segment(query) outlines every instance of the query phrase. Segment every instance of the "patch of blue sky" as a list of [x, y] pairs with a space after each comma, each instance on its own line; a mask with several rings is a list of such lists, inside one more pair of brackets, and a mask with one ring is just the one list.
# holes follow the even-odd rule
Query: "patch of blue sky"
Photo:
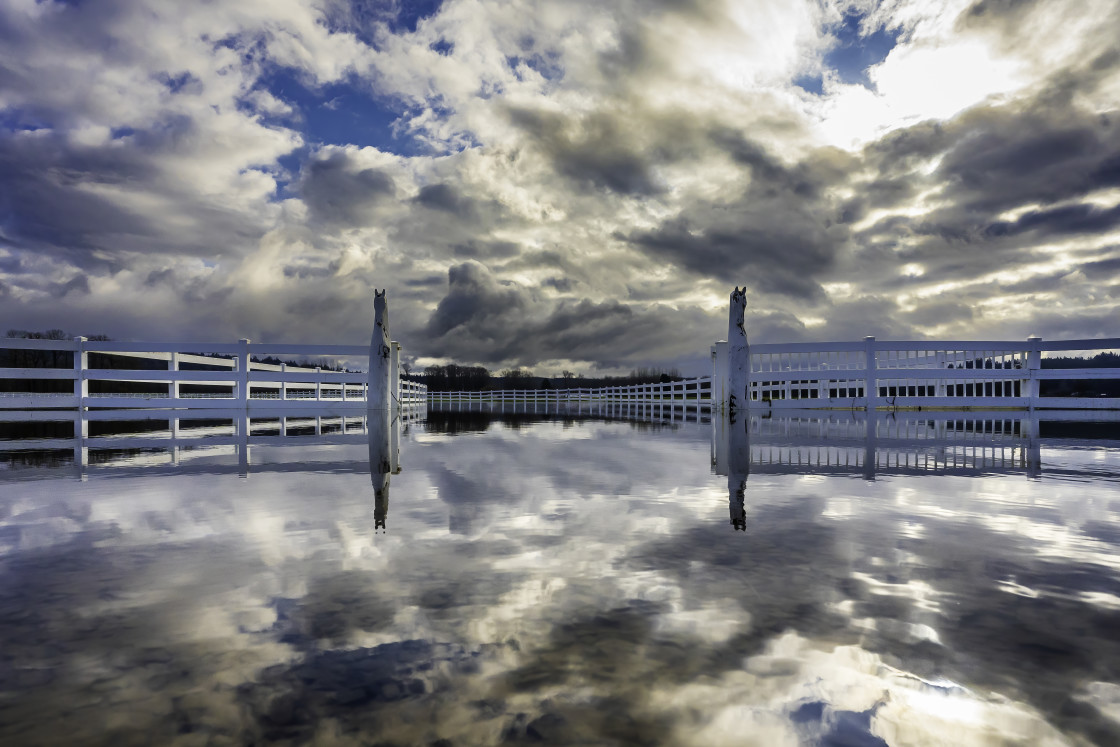
[[17, 107], [6, 109], [0, 109], [0, 131], [11, 132], [23, 131], [27, 132], [41, 130], [50, 130], [54, 128], [52, 123], [24, 109]]
[[823, 76], [819, 74], [814, 75], [804, 75], [794, 79], [793, 84], [810, 93], [817, 95], [823, 94]]
[[865, 15], [855, 13], [851, 13], [844, 16], [843, 22], [833, 30], [836, 43], [824, 56], [823, 61], [825, 66], [835, 71], [839, 80], [845, 83], [862, 85], [871, 89], [872, 85], [868, 73], [868, 69], [884, 60], [897, 43], [902, 29], [888, 29], [880, 27], [868, 34], [861, 33], [861, 24]]
[[403, 31], [414, 32], [419, 22], [438, 13], [444, 0], [397, 0], [399, 10], [395, 18], [389, 22], [390, 30], [394, 33], [399, 33]]
[[353, 0], [348, 5], [329, 6], [323, 12], [322, 21], [331, 33], [350, 33], [366, 45], [378, 49], [378, 29], [386, 29], [394, 34], [413, 33], [421, 21], [437, 14], [442, 6], [444, 0]]
[[560, 60], [559, 54], [555, 52], [547, 52], [543, 54], [539, 53], [521, 56], [506, 56], [506, 63], [517, 76], [519, 80], [523, 80], [519, 68], [523, 65], [534, 71], [547, 81], [553, 81], [561, 79], [565, 72]]
[[419, 151], [412, 139], [399, 137], [395, 132], [394, 125], [404, 112], [377, 97], [367, 88], [351, 82], [344, 82], [315, 87], [306, 85], [292, 69], [278, 68], [267, 73], [258, 80], [258, 86], [293, 107], [294, 113], [274, 118], [285, 125], [301, 132], [307, 142], [340, 145], [372, 146], [384, 151], [402, 155], [414, 155]]

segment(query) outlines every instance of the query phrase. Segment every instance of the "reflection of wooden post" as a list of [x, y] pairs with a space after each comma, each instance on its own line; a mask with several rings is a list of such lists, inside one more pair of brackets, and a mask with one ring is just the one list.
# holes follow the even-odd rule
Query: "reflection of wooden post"
[[390, 475], [393, 469], [391, 453], [390, 430], [390, 410], [386, 408], [377, 408], [370, 411], [367, 416], [368, 445], [371, 480], [375, 495], [375, 533], [378, 528], [385, 529], [387, 519]]
[[730, 413], [727, 425], [728, 440], [727, 453], [727, 465], [730, 523], [736, 531], [746, 531], [745, 493], [750, 466], [750, 453], [749, 434], [750, 418], [748, 412]]
[[251, 427], [251, 422], [247, 410], [244, 414], [234, 419], [234, 427], [238, 434], [238, 442], [237, 446], [238, 454], [239, 478], [248, 478], [249, 474], [249, 438]]
[[1041, 466], [1039, 420], [1037, 413], [1032, 411], [1029, 417], [1020, 420], [1020, 430], [1026, 442], [1025, 459], [1028, 477], [1039, 477], [1041, 473]]
[[864, 477], [869, 480], [875, 480], [877, 452], [877, 412], [874, 407], [869, 407], [867, 411], [865, 438]]
[[75, 464], [79, 470], [80, 479], [84, 481], [88, 478], [85, 469], [88, 465], [88, 448], [87, 444], [88, 434], [88, 421], [83, 413], [83, 409], [80, 407], [75, 416], [74, 425], [74, 435], [75, 439], [74, 458]]

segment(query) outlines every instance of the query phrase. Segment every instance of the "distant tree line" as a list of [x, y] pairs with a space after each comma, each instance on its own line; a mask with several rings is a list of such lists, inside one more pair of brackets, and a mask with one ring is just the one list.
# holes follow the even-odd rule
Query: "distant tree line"
[[[1071, 379], [1069, 380], [1040, 381], [1040, 396], [1049, 397], [1120, 397], [1120, 380], [1108, 379], [1081, 380]], [[1120, 355], [1106, 351], [1089, 358], [1075, 357], [1057, 357], [1043, 358], [1040, 365], [1044, 369], [1105, 368], [1120, 368]]]
[[462, 366], [455, 364], [427, 366], [421, 374], [407, 374], [405, 378], [426, 384], [430, 391], [480, 391], [510, 389], [540, 389], [595, 388], [610, 386], [627, 386], [640, 384], [675, 381], [682, 378], [678, 369], [638, 368], [623, 376], [589, 377], [566, 370], [550, 377], [536, 375], [532, 371], [521, 368], [504, 369], [496, 374], [481, 366]]

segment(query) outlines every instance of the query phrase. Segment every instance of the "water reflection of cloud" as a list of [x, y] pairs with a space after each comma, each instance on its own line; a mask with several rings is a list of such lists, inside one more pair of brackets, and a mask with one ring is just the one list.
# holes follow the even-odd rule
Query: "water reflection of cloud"
[[[436, 741], [739, 744], [746, 733], [765, 744], [824, 742], [856, 735], [866, 744], [934, 742], [948, 732], [963, 745], [995, 738], [1062, 742], [1059, 730], [1103, 742], [1116, 735], [1112, 683], [1120, 645], [1112, 639], [1120, 590], [1115, 563], [1118, 517], [1105, 485], [1028, 479], [1020, 474], [982, 478], [881, 476], [873, 482], [815, 475], [750, 474], [746, 479], [746, 531], [734, 534], [727, 525], [727, 479], [711, 474], [708, 434], [699, 427], [639, 433], [620, 423], [524, 426], [405, 441], [401, 474], [393, 475], [388, 534], [374, 534], [374, 497], [369, 472], [261, 472], [242, 482], [224, 475], [112, 477], [95, 473], [87, 483], [60, 480], [0, 497], [6, 583], [0, 628], [11, 645], [21, 713], [46, 713], [48, 702], [90, 703], [37, 730], [39, 737], [75, 733], [131, 739], [141, 732], [171, 742], [181, 728], [241, 741], [374, 739], [412, 744]], [[316, 451], [323, 465], [363, 460], [365, 446], [338, 445]]]

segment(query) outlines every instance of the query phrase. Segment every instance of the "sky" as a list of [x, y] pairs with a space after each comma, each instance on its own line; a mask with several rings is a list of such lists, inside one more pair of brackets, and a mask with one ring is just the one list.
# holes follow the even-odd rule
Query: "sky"
[[747, 332], [752, 342], [879, 339], [1050, 339], [1120, 336], [1120, 0], [615, 0], [382, 0], [244, 0], [236, 3], [123, 0], [0, 0], [0, 329], [57, 329], [118, 339], [362, 344], [370, 338], [374, 289], [388, 289], [391, 332], [415, 366], [441, 362], [594, 374], [651, 365], [704, 374], [710, 343], [726, 336], [729, 292], [737, 285], [748, 288]]

